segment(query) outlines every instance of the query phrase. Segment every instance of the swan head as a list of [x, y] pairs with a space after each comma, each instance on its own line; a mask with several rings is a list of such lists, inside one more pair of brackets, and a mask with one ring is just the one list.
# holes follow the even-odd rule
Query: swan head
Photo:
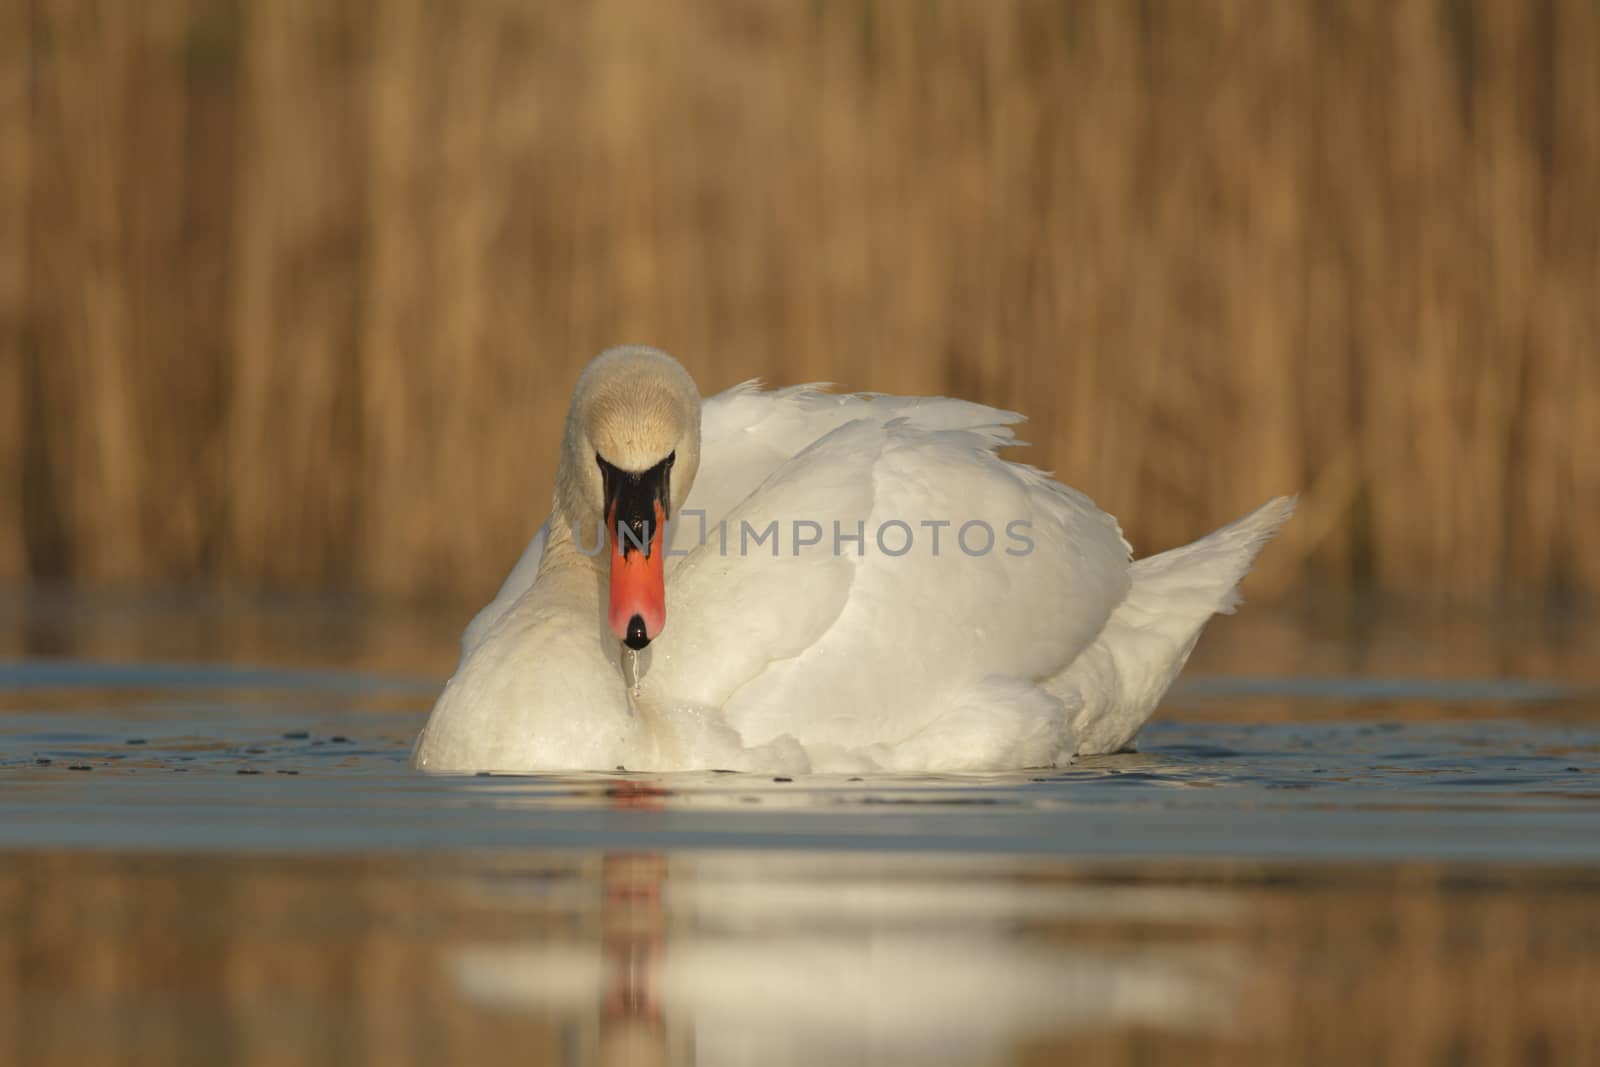
[[641, 649], [656, 637], [665, 623], [664, 559], [666, 522], [677, 515], [689, 493], [700, 460], [700, 392], [688, 372], [668, 354], [645, 346], [618, 346], [602, 352], [589, 363], [576, 384], [568, 416], [557, 483], [557, 503], [581, 544], [593, 544], [596, 530], [603, 527], [610, 586], [608, 620], [612, 633], [631, 648]]

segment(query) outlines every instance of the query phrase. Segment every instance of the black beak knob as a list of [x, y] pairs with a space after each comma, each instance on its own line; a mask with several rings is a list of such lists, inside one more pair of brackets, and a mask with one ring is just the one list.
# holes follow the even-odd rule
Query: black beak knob
[[635, 651], [643, 650], [649, 643], [651, 638], [647, 635], [644, 621], [641, 615], [635, 613], [629, 621], [625, 643], [629, 648]]

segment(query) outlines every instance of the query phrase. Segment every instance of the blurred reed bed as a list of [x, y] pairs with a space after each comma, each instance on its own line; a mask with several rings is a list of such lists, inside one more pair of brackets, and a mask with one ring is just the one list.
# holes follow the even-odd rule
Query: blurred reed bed
[[[0, 1048], [11, 1061], [53, 1066], [108, 1062], [302, 1064], [678, 1064], [738, 1062], [724, 1035], [773, 1034], [764, 1061], [799, 1062], [789, 1041], [813, 1038], [872, 1062], [916, 1062], [931, 1046], [907, 1030], [906, 1011], [872, 981], [905, 921], [864, 919], [848, 908], [785, 967], [820, 984], [842, 967], [862, 973], [861, 1005], [836, 1035], [819, 1032], [815, 1016], [747, 1015], [748, 997], [717, 996], [717, 968], [762, 981], [761, 959], [792, 947], [796, 936], [749, 919], [735, 927], [692, 909], [698, 882], [695, 854], [562, 852], [501, 856], [483, 851], [431, 857], [425, 873], [411, 856], [205, 856], [53, 850], [9, 856], [0, 885]], [[1591, 1062], [1600, 1027], [1591, 1008], [1600, 986], [1593, 873], [1558, 868], [1319, 865], [1311, 869], [1246, 862], [1113, 865], [990, 858], [987, 877], [970, 881], [982, 900], [1054, 900], [1040, 915], [978, 922], [960, 909], [922, 935], [963, 934], [963, 943], [1046, 952], [1183, 977], [1186, 960], [1220, 960], [1211, 981], [1228, 1008], [1207, 1027], [1182, 1030], [1128, 1019], [1182, 1010], [1160, 998], [1163, 985], [1121, 979], [1120, 1019], [1064, 1019], [1050, 1032], [993, 1025], [980, 1062], [1135, 1064], [1577, 1064]], [[761, 917], [797, 894], [842, 889], [846, 899], [918, 902], [931, 886], [912, 865], [877, 863], [871, 883], [830, 881], [851, 862], [833, 853], [799, 854], [790, 862], [750, 852], [753, 875], [713, 898], [755, 902]], [[531, 974], [500, 1000], [464, 976], [463, 960], [492, 949], [575, 961], [553, 981]], [[1210, 905], [1171, 914], [1084, 907], [1123, 894]], [[688, 966], [707, 942], [717, 944], [716, 968]], [[805, 861], [811, 869], [803, 880], [767, 876]], [[617, 989], [646, 988], [624, 1002]]]
[[67, 578], [90, 584], [202, 583], [477, 598], [493, 589], [546, 507], [566, 393], [583, 360], [616, 341], [654, 342], [682, 357], [709, 391], [752, 376], [888, 391], [957, 393], [1029, 413], [1028, 454], [1117, 513], [1141, 553], [1187, 540], [1275, 493], [1304, 489], [1303, 509], [1249, 586], [1267, 597], [1297, 583], [1369, 586], [1424, 598], [1600, 591], [1600, 208], [1600, 9], [1585, 0], [1255, 2], [701, 3], [368, 0], [255, 2], [35, 0], [0, 7], [0, 457], [18, 519], [0, 523], [0, 579]]

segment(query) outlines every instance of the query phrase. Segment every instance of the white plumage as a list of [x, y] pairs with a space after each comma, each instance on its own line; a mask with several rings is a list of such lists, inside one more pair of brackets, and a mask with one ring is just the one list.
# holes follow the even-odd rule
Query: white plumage
[[[660, 438], [659, 453], [698, 451], [698, 472], [677, 513], [666, 569], [667, 624], [638, 657], [643, 675], [635, 695], [623, 680], [621, 643], [605, 628], [605, 560], [545, 546], [565, 541], [578, 470], [559, 474], [555, 512], [464, 636], [461, 661], [417, 745], [415, 765], [429, 770], [730, 769], [799, 772], [987, 770], [1060, 764], [1076, 753], [1112, 753], [1129, 745], [1187, 659], [1207, 619], [1236, 605], [1236, 587], [1262, 546], [1292, 513], [1293, 499], [1280, 498], [1194, 544], [1134, 563], [1116, 522], [1084, 495], [1033, 469], [997, 457], [1021, 416], [957, 399], [830, 395], [809, 387], [765, 392], [748, 383], [703, 401], [697, 435], [660, 417], [661, 403], [639, 403], [649, 421], [637, 442]], [[648, 392], [682, 369], [651, 349], [603, 353], [579, 382], [562, 463], [578, 463], [584, 392], [606, 384]], [[577, 544], [594, 543], [599, 504], [580, 520]]]

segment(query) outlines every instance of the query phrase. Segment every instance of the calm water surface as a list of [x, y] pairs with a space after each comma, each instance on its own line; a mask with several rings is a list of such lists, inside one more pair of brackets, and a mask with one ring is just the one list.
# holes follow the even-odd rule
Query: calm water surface
[[1066, 1055], [1129, 1063], [1172, 1054], [1204, 1062], [1364, 1061], [1381, 1048], [1390, 1062], [1582, 1062], [1600, 1051], [1600, 736], [1595, 627], [1574, 618], [1405, 620], [1349, 610], [1221, 621], [1134, 754], [1088, 759], [1063, 769], [998, 775], [785, 779], [724, 773], [421, 777], [405, 761], [451, 657], [456, 619], [402, 618], [341, 606], [78, 600], [20, 596], [0, 629], [0, 851], [0, 1061], [318, 1062], [903, 1063], [1059, 1062]]

